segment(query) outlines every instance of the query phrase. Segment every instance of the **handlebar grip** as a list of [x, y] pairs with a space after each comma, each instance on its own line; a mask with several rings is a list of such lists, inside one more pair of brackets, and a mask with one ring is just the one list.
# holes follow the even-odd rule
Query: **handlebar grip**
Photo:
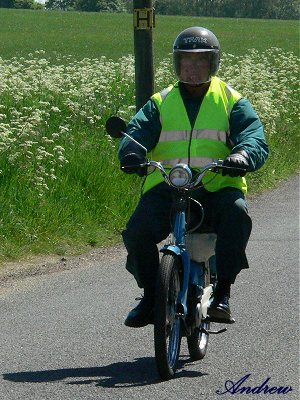
[[221, 165], [219, 165], [211, 169], [211, 171], [216, 173], [220, 173], [220, 170], [224, 170], [233, 171], [239, 172], [241, 175], [239, 176], [244, 176], [247, 172], [247, 170], [243, 168], [233, 167]]
[[245, 172], [246, 174], [247, 170], [243, 168], [234, 167], [226, 166], [222, 166], [222, 169], [234, 170], [236, 171]]
[[146, 166], [146, 164], [142, 163], [144, 164], [127, 165], [129, 166], [124, 165], [126, 166], [121, 166], [121, 170], [127, 170], [141, 168]]

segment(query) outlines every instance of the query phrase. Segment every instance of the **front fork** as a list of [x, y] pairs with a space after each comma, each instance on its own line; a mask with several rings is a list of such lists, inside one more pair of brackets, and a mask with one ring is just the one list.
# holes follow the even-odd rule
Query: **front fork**
[[187, 331], [189, 330], [187, 318], [188, 314], [188, 299], [189, 285], [192, 284], [196, 289], [195, 297], [199, 297], [200, 302], [199, 307], [201, 307], [198, 318], [200, 322], [207, 317], [207, 310], [210, 303], [210, 299], [213, 291], [213, 285], [212, 285], [205, 281], [204, 277], [205, 273], [205, 265], [202, 265], [191, 260], [189, 253], [186, 249], [185, 241], [186, 229], [186, 221], [184, 209], [185, 205], [183, 203], [183, 208], [176, 213], [174, 229], [174, 238], [171, 244], [165, 245], [161, 250], [162, 253], [170, 253], [175, 256], [180, 257], [181, 261], [183, 277], [182, 277], [180, 291], [177, 299], [176, 314], [177, 318], [181, 318]]
[[160, 250], [163, 253], [173, 254], [175, 256], [180, 257], [181, 261], [183, 277], [182, 277], [180, 291], [178, 295], [176, 311], [177, 317], [180, 317], [184, 321], [184, 325], [187, 325], [188, 306], [188, 299], [189, 285], [192, 284], [198, 292], [197, 294], [201, 299], [201, 319], [205, 319], [207, 316], [207, 311], [213, 291], [213, 285], [209, 285], [205, 287], [205, 282], [204, 278], [205, 270], [205, 266], [191, 260], [188, 251], [182, 246], [174, 244], [166, 245]]
[[182, 199], [178, 198], [177, 201], [178, 210], [176, 214], [174, 228], [174, 232], [173, 237], [172, 244], [165, 245], [161, 250], [162, 253], [171, 253], [180, 258], [182, 267], [183, 277], [177, 301], [177, 315], [185, 320], [187, 313], [187, 297], [190, 274], [191, 264], [190, 256], [185, 247], [186, 223], [185, 211], [186, 205], [185, 203], [186, 199]]

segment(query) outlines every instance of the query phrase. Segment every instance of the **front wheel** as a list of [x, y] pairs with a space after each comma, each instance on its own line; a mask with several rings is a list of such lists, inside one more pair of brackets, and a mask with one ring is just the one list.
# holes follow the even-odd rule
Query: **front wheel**
[[165, 380], [172, 378], [175, 372], [180, 350], [181, 338], [181, 321], [177, 314], [177, 300], [180, 289], [180, 277], [179, 272], [181, 264], [179, 257], [172, 254], [164, 254], [162, 258], [157, 278], [156, 289], [156, 296], [154, 316], [154, 333], [155, 355], [157, 367], [160, 377]]

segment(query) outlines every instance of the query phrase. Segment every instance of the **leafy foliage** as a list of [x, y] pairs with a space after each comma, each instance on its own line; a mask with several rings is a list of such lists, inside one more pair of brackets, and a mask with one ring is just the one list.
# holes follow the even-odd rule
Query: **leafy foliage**
[[0, 0], [0, 8], [14, 8], [14, 2], [16, 1], [12, 0]]
[[[218, 17], [279, 19], [299, 19], [300, 0], [196, 0], [152, 0], [157, 14], [172, 15], [181, 15]], [[133, 8], [133, 0], [47, 0], [45, 4], [45, 8], [51, 10], [71, 10], [93, 12], [132, 12]], [[0, 0], [0, 8], [42, 8], [43, 6], [34, 0]]]
[[91, 12], [107, 11], [112, 12], [125, 12], [127, 11], [123, 0], [48, 0], [45, 4], [46, 9], [52, 9], [73, 10]]
[[259, 18], [290, 19], [299, 19], [299, 0], [224, 0], [177, 0], [176, 2], [172, 0], [154, 0], [154, 4], [157, 14], [189, 15], [222, 17], [245, 18]]
[[42, 9], [43, 7], [43, 5], [39, 3], [34, 0], [0, 0], [0, 8], [6, 8], [25, 9]]
[[[153, 0], [153, 6], [155, 7], [157, 14], [174, 15], [187, 15], [200, 16], [246, 18], [254, 18], [293, 19], [299, 19], [299, 0], [202, 0]], [[48, 0], [46, 3], [46, 8], [50, 8], [73, 9], [83, 11], [102, 11], [121, 12], [123, 11], [132, 12], [133, 4], [133, 0]]]
[[73, 8], [75, 1], [76, 0], [48, 0], [47, 2], [46, 0], [45, 7], [47, 9], [56, 9], [65, 11]]

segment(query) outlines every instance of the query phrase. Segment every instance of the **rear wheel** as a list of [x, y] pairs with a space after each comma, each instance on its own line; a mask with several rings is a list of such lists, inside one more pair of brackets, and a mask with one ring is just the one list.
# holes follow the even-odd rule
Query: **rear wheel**
[[177, 314], [177, 300], [180, 289], [180, 281], [179, 270], [181, 265], [179, 257], [172, 254], [165, 254], [162, 258], [157, 278], [156, 291], [156, 297], [154, 317], [154, 332], [155, 354], [157, 367], [160, 377], [165, 380], [172, 378], [175, 372], [180, 350], [181, 338], [181, 321]]
[[187, 342], [190, 356], [194, 361], [202, 359], [206, 354], [207, 349], [208, 345], [208, 333], [205, 332], [208, 331], [210, 327], [210, 323], [205, 321], [203, 321], [200, 326], [198, 330], [197, 328], [192, 334], [192, 335], [187, 337]]
[[[208, 339], [209, 335], [207, 332], [210, 328], [210, 323], [208, 319], [201, 321], [202, 316], [201, 307], [198, 301], [202, 299], [197, 300], [195, 297], [195, 302], [194, 307], [197, 307], [198, 324], [190, 336], [187, 337], [187, 342], [190, 356], [194, 361], [203, 359], [206, 354], [208, 345]], [[203, 264], [204, 276], [204, 287], [210, 286], [211, 280], [211, 276], [209, 262]]]

